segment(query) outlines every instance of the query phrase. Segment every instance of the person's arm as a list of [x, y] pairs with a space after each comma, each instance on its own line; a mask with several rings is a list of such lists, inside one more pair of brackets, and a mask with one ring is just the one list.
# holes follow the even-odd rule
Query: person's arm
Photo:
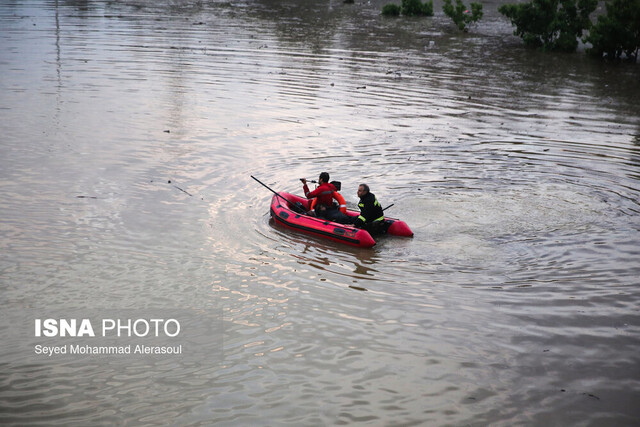
[[365, 214], [367, 210], [366, 202], [361, 199], [361, 200], [358, 205], [360, 209], [360, 214], [354, 221], [354, 226], [357, 228], [362, 228], [366, 222], [366, 218]]
[[308, 185], [304, 184], [303, 189], [305, 195], [308, 199], [312, 199], [317, 197], [318, 196], [322, 193], [322, 191], [319, 187], [312, 191], [309, 191]]
[[331, 191], [327, 191], [326, 186], [325, 188], [324, 184], [312, 191], [311, 190], [310, 192], [305, 182], [303, 189], [305, 196], [309, 199], [315, 198], [321, 195], [327, 194], [331, 194], [333, 192]]
[[380, 205], [375, 197], [366, 197], [365, 200], [361, 200], [359, 204], [360, 210], [361, 210], [360, 215], [356, 218], [355, 223], [356, 227], [361, 228], [364, 224], [368, 222], [372, 222], [379, 219], [381, 211], [376, 207]]
[[301, 178], [300, 180], [303, 184], [303, 194], [309, 199], [310, 199], [316, 196], [309, 197], [310, 192], [308, 186], [307, 187], [307, 182], [305, 178]]

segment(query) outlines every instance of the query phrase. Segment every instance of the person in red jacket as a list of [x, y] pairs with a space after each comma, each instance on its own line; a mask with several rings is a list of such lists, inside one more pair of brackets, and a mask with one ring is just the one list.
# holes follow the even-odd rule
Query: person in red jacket
[[329, 174], [326, 172], [322, 172], [319, 177], [318, 182], [318, 186], [315, 190], [311, 191], [308, 189], [306, 178], [301, 178], [301, 182], [303, 183], [303, 192], [308, 199], [318, 198], [315, 207], [316, 216], [327, 217], [334, 217], [329, 213], [336, 209], [333, 204], [333, 192], [337, 190], [335, 186], [329, 182]]

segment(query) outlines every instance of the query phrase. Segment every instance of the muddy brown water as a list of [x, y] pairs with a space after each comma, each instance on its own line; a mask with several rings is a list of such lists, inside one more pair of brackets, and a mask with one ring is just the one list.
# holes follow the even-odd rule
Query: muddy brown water
[[[3, 312], [28, 310], [56, 315], [76, 308], [95, 311], [177, 308], [219, 311], [222, 315], [221, 355], [187, 354], [150, 361], [132, 358], [24, 359], [9, 340], [0, 352], [0, 423], [23, 425], [407, 425], [635, 425], [640, 418], [639, 264], [640, 246], [640, 67], [602, 64], [579, 52], [570, 56], [527, 51], [497, 10], [498, 2], [484, 2], [485, 18], [467, 33], [458, 32], [436, 1], [433, 19], [386, 19], [378, 15], [383, 2], [220, 1], [6, 1], [0, 4], [0, 236], [0, 302]], [[372, 250], [353, 249], [283, 230], [269, 220], [270, 193], [250, 179], [251, 173], [277, 190], [300, 193], [299, 177], [315, 178], [324, 169], [341, 182], [347, 203], [355, 205], [357, 184], [367, 182], [383, 205], [395, 203], [388, 213], [406, 220], [415, 232], [414, 239], [382, 238]], [[13, 327], [4, 316], [3, 331]]]

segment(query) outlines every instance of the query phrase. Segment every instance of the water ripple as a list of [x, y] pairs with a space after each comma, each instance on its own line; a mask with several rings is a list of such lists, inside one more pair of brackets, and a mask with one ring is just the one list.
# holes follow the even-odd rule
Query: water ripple
[[[0, 356], [0, 404], [4, 424], [115, 424], [245, 425], [407, 425], [630, 424], [638, 418], [637, 335], [640, 174], [637, 67], [607, 68], [580, 55], [564, 56], [525, 50], [490, 0], [484, 20], [470, 32], [461, 35], [441, 13], [429, 19], [391, 20], [379, 16], [381, 1], [359, 4], [303, 2], [148, 1], [96, 2], [44, 0], [36, 3], [6, 2], [0, 6], [1, 151], [0, 280], [3, 308], [143, 307], [220, 307], [224, 317], [224, 361], [195, 358], [145, 363], [126, 361], [28, 364], [6, 349]], [[346, 247], [279, 228], [269, 217], [270, 192], [250, 179], [253, 174], [275, 190], [300, 194], [299, 177], [315, 178], [324, 169], [342, 183], [348, 205], [355, 207], [357, 184], [367, 182], [383, 205], [395, 204], [389, 213], [407, 221], [415, 233], [413, 240], [384, 237], [369, 251]]]

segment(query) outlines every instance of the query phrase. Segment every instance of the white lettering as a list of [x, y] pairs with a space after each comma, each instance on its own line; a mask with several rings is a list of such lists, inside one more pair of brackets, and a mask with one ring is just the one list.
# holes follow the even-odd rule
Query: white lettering
[[91, 322], [87, 319], [82, 319], [82, 320], [77, 336], [80, 337], [87, 335], [95, 338], [95, 334], [92, 327]]
[[117, 336], [119, 337], [121, 336], [121, 332], [122, 330], [126, 330], [127, 332], [126, 336], [131, 336], [131, 320], [129, 319], [127, 319], [126, 326], [123, 326], [120, 321], [120, 319], [119, 318], [117, 322], [118, 328], [118, 332]]
[[[102, 324], [102, 336], [107, 336], [107, 330], [111, 331], [115, 328], [116, 322], [112, 319], [103, 319]], [[109, 326], [106, 325], [109, 324]]]
[[44, 326], [44, 335], [48, 337], [53, 337], [57, 335], [58, 333], [57, 323], [55, 319], [45, 319], [43, 326]]
[[[164, 331], [166, 335], [170, 337], [174, 337], [178, 335], [180, 332], [180, 323], [175, 319], [168, 319], [165, 323], [164, 327]], [[171, 334], [168, 329], [168, 326], [171, 322], [175, 324], [175, 333]]]
[[59, 321], [55, 319], [45, 319], [43, 322], [42, 319], [35, 319], [35, 336], [40, 337], [43, 335], [47, 337], [54, 337], [58, 336], [63, 337], [78, 337], [87, 336], [96, 337], [89, 319], [82, 319], [79, 328], [77, 326], [77, 319], [60, 319]]
[[154, 327], [155, 332], [155, 336], [158, 337], [159, 335], [159, 323], [163, 322], [163, 319], [150, 319], [150, 322], [154, 324], [155, 328]]
[[164, 335], [170, 337], [174, 337], [180, 334], [181, 328], [180, 323], [175, 319], [168, 319], [168, 320], [153, 318], [155, 319], [134, 319], [102, 319], [102, 336], [107, 336], [111, 334], [115, 331], [118, 337], [123, 336], [131, 337], [132, 336], [142, 337], [153, 336], [158, 337]]
[[71, 336], [75, 337], [76, 335], [76, 319], [72, 319], [69, 321], [66, 319], [60, 319], [59, 325], [59, 329], [60, 335], [61, 336], [63, 337], [68, 335]]
[[70, 354], [91, 355], [116, 355], [131, 354], [131, 345], [123, 346], [101, 346], [79, 345], [71, 345], [70, 350]]
[[[144, 337], [148, 335], [150, 329], [150, 325], [149, 324], [146, 320], [142, 319], [137, 319], [134, 323], [134, 333], [139, 337]], [[145, 330], [142, 334], [138, 332], [138, 328], [136, 327], [142, 322], [145, 326]]]
[[46, 355], [50, 357], [54, 355], [63, 354], [67, 354], [67, 346], [50, 346], [52, 347], [40, 345], [39, 344], [34, 347], [35, 354], [42, 355]]
[[182, 354], [182, 345], [174, 346], [156, 346], [136, 345], [134, 350], [134, 354], [153, 354], [157, 355], [168, 354]]

